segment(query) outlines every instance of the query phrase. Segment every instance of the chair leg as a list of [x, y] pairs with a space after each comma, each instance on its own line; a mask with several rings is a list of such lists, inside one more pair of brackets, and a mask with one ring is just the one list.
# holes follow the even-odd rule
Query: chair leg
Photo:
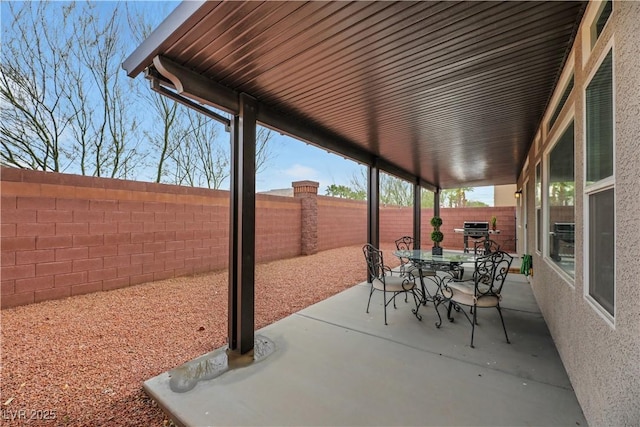
[[372, 287], [371, 285], [370, 293], [367, 306], [366, 313], [369, 313], [370, 302], [372, 295], [374, 291], [373, 285]]
[[411, 289], [411, 292], [413, 296], [414, 302], [416, 305], [416, 309], [419, 306], [420, 302], [420, 301], [415, 291], [415, 289]]
[[508, 337], [504, 321], [501, 311], [500, 307], [498, 304], [496, 307], [500, 316], [501, 321], [505, 335], [506, 340], [510, 345], [510, 341]]
[[[383, 295], [384, 315], [384, 324], [387, 325], [388, 325], [387, 320], [387, 307], [388, 303], [386, 299], [386, 292], [383, 291]], [[394, 305], [395, 303], [395, 298], [394, 300]]]
[[474, 337], [475, 327], [477, 320], [477, 309], [474, 305], [472, 324], [472, 328], [471, 341], [470, 347], [473, 348], [474, 348], [473, 341], [474, 341]]
[[450, 300], [449, 303], [447, 311], [447, 317], [450, 322], [453, 322], [454, 320], [452, 316], [451, 315], [452, 303]]
[[411, 291], [414, 301], [415, 305], [415, 309], [412, 309], [413, 314], [415, 315], [418, 320], [422, 321], [422, 316], [418, 313], [420, 301], [416, 294], [415, 289], [411, 289]]

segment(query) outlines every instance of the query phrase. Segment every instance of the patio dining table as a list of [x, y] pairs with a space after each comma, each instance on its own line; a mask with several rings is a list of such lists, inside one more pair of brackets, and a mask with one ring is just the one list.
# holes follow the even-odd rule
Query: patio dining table
[[[451, 280], [458, 278], [460, 274], [460, 266], [464, 263], [475, 262], [476, 255], [469, 253], [463, 253], [443, 250], [442, 255], [434, 255], [430, 249], [424, 250], [417, 249], [415, 250], [397, 250], [392, 253], [399, 258], [408, 259], [420, 272], [419, 276], [421, 284], [420, 290], [422, 306], [433, 301], [439, 320], [435, 325], [439, 328], [442, 323], [442, 319], [438, 309], [439, 305], [445, 301], [442, 292], [443, 285]], [[436, 284], [436, 289], [432, 295], [427, 288], [424, 281], [425, 276]], [[434, 275], [426, 275], [422, 273], [425, 271], [433, 271]], [[415, 313], [417, 318], [421, 318], [418, 313], [419, 305]], [[437, 272], [443, 272], [444, 274], [438, 276]]]

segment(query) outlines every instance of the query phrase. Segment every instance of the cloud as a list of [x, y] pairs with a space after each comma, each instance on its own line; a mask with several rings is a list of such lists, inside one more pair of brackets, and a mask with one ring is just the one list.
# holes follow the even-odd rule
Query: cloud
[[301, 180], [309, 180], [316, 179], [319, 174], [317, 170], [311, 167], [305, 166], [299, 164], [295, 164], [290, 167], [284, 170], [284, 174], [289, 177]]

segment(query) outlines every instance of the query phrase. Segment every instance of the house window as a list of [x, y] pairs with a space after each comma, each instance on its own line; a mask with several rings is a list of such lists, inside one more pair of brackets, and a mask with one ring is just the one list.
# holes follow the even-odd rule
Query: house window
[[575, 212], [574, 143], [574, 125], [573, 120], [551, 150], [546, 161], [547, 170], [547, 200], [549, 241], [547, 254], [551, 260], [571, 277], [575, 277], [574, 239], [575, 233]]
[[556, 107], [553, 112], [552, 116], [549, 120], [548, 128], [551, 129], [555, 123], [571, 92], [574, 86], [574, 76], [572, 75]]
[[591, 47], [593, 47], [603, 31], [606, 24], [612, 12], [612, 0], [608, 0], [601, 3], [599, 10], [596, 15], [597, 17], [593, 22], [591, 26]]
[[610, 50], [586, 89], [586, 138], [587, 142], [586, 175], [587, 184], [591, 184], [613, 175], [613, 108], [612, 51]]
[[614, 316], [615, 302], [615, 274], [614, 263], [615, 241], [615, 213], [614, 206], [615, 200], [613, 188], [589, 194], [589, 295], [612, 316]]
[[536, 224], [536, 250], [541, 253], [542, 239], [542, 211], [541, 207], [542, 197], [541, 169], [541, 164], [539, 161], [536, 165], [535, 174], [535, 202]]
[[585, 189], [587, 205], [587, 216], [585, 223], [587, 227], [586, 250], [589, 265], [587, 270], [588, 296], [608, 314], [613, 317], [615, 312], [615, 201], [614, 153], [613, 70], [612, 51], [610, 48], [602, 60], [585, 91], [586, 148], [585, 153]]

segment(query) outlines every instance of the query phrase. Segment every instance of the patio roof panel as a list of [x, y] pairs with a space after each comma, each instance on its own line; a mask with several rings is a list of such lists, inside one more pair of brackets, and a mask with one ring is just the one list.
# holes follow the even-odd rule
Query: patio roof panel
[[[584, 9], [581, 2], [275, 2], [219, 2], [190, 5], [191, 15], [183, 11], [162, 24], [160, 33], [169, 36], [141, 47], [123, 64], [132, 76], [142, 68], [152, 66], [150, 58], [158, 54], [234, 93], [244, 92], [256, 98], [264, 113], [258, 117], [264, 124], [359, 161], [377, 158], [406, 177], [415, 176], [440, 188], [514, 183], [554, 88]], [[282, 122], [297, 122], [295, 126], [282, 126]]]

